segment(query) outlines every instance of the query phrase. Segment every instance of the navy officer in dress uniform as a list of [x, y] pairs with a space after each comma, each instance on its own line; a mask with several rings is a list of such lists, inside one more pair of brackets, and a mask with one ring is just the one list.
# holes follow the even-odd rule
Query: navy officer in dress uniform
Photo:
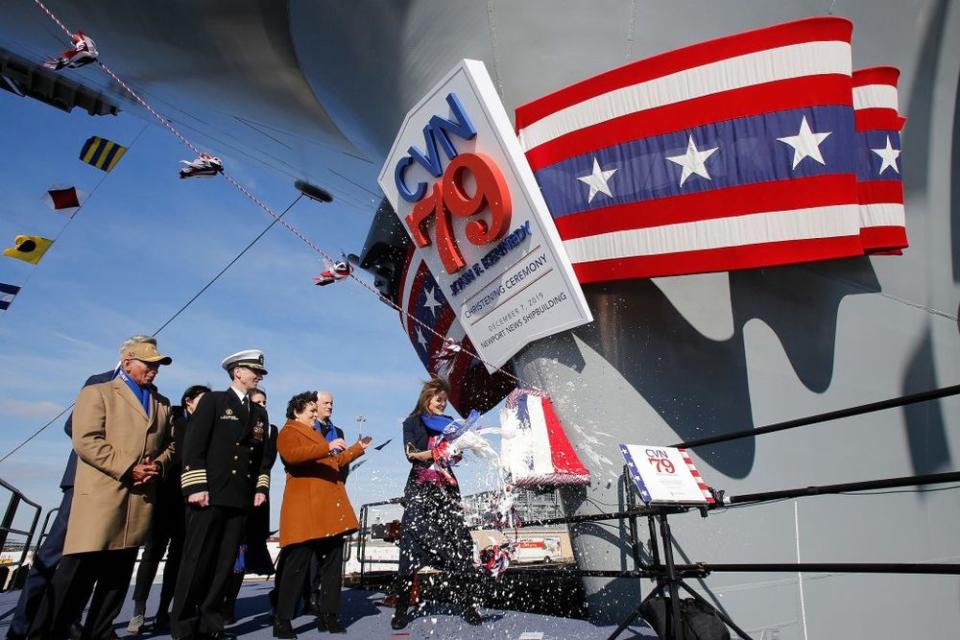
[[269, 459], [264, 456], [264, 447], [269, 435], [269, 423], [266, 409], [250, 401], [249, 394], [267, 373], [262, 351], [248, 350], [229, 355], [221, 364], [232, 380], [229, 390], [204, 394], [191, 419], [183, 445], [181, 484], [183, 494], [187, 498], [184, 546], [171, 615], [171, 629], [174, 638], [224, 639], [234, 637], [224, 632], [223, 603], [250, 508], [265, 503], [269, 487], [260, 481], [270, 475]]

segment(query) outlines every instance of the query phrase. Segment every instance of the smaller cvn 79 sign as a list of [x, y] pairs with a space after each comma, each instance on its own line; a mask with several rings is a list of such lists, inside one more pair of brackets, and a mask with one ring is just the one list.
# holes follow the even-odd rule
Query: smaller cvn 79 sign
[[493, 84], [482, 62], [464, 59], [408, 113], [379, 177], [380, 185], [489, 371], [504, 364], [518, 351], [532, 341], [593, 320], [549, 212]]

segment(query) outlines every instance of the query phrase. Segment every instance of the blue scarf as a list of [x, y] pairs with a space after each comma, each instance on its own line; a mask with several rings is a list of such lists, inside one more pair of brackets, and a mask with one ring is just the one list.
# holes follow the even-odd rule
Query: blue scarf
[[[328, 443], [334, 441], [338, 436], [338, 430], [332, 422], [324, 423], [318, 420], [314, 425], [315, 430], [322, 434]], [[337, 453], [341, 451], [339, 448], [333, 448], [332, 450]], [[327, 432], [324, 432], [325, 428]]]
[[452, 417], [444, 415], [437, 416], [423, 413], [420, 417], [422, 424], [430, 431], [436, 434], [442, 434], [444, 429], [454, 421]]
[[135, 381], [128, 376], [126, 372], [120, 369], [117, 374], [127, 385], [140, 402], [143, 407], [145, 412], [148, 417], [150, 416], [150, 389], [141, 387]]

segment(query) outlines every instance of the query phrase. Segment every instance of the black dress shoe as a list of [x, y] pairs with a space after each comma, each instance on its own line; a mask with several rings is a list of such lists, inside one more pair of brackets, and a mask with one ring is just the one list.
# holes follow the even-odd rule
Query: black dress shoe
[[400, 630], [405, 628], [409, 621], [407, 610], [407, 608], [398, 606], [395, 611], [391, 619], [391, 628], [395, 630]]
[[347, 632], [346, 628], [339, 620], [335, 613], [322, 613], [317, 618], [317, 631], [326, 631], [330, 633], [345, 633]]
[[211, 633], [205, 634], [203, 637], [207, 640], [237, 640], [237, 636], [225, 631], [221, 630]]
[[289, 620], [275, 620], [273, 626], [273, 637], [286, 640], [295, 640], [297, 637]]
[[170, 621], [168, 613], [158, 613], [153, 620], [152, 631], [155, 633], [164, 633], [170, 630]]
[[305, 600], [303, 606], [303, 615], [314, 615], [321, 616], [323, 613], [320, 609], [319, 603], [315, 594], [310, 597], [311, 598]]
[[463, 615], [464, 619], [469, 625], [476, 626], [482, 624], [482, 618], [479, 609], [474, 606], [468, 606], [465, 610]]

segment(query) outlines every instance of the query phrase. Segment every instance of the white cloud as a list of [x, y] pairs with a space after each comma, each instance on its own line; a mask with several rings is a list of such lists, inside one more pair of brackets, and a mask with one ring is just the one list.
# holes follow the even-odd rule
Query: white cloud
[[39, 418], [43, 418], [50, 419], [64, 409], [66, 405], [60, 405], [54, 402], [44, 401], [29, 402], [8, 398], [0, 399], [0, 407], [2, 407], [2, 413], [18, 417]]

